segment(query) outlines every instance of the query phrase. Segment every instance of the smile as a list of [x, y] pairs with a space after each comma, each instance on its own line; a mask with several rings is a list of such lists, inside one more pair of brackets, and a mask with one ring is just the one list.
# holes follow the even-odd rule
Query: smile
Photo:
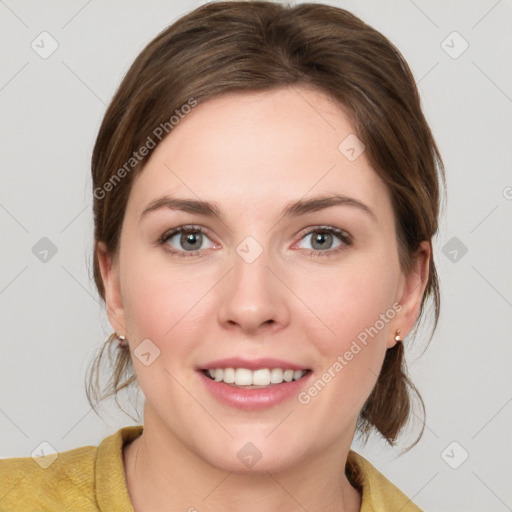
[[298, 370], [278, 368], [261, 368], [253, 370], [245, 368], [218, 368], [203, 370], [204, 375], [217, 382], [221, 382], [248, 389], [255, 389], [299, 380], [310, 371], [306, 369], [302, 370]]

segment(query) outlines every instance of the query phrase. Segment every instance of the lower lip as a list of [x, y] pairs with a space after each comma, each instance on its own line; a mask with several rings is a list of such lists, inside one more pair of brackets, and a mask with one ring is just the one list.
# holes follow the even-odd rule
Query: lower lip
[[216, 381], [209, 378], [200, 370], [199, 374], [207, 389], [214, 398], [227, 405], [240, 409], [251, 411], [261, 410], [269, 408], [279, 404], [297, 395], [305, 385], [312, 373], [309, 372], [299, 380], [272, 385], [267, 388], [251, 389], [246, 389], [232, 386], [225, 383]]

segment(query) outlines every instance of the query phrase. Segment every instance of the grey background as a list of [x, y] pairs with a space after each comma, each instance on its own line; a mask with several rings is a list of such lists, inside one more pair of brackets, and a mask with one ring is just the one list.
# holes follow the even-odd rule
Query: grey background
[[[84, 392], [85, 370], [96, 351], [112, 331], [91, 280], [92, 223], [89, 166], [91, 149], [106, 106], [133, 59], [160, 30], [202, 2], [198, 1], [42, 1], [0, 0], [0, 150], [2, 185], [0, 189], [1, 253], [0, 302], [1, 319], [0, 356], [0, 457], [29, 456], [43, 440], [59, 451], [97, 443], [120, 427], [136, 423], [109, 402], [102, 409], [102, 419], [91, 411]], [[425, 342], [420, 337], [408, 351], [409, 370], [426, 403], [427, 421], [424, 437], [416, 447], [404, 455], [375, 438], [366, 446], [353, 446], [426, 511], [512, 511], [512, 442], [511, 437], [512, 403], [512, 314], [512, 154], [512, 4], [510, 0], [453, 1], [389, 0], [328, 2], [350, 10], [390, 38], [407, 59], [419, 84], [424, 109], [444, 158], [448, 179], [448, 201], [434, 249], [442, 283], [443, 310], [439, 327], [427, 351], [422, 355]], [[58, 42], [58, 49], [45, 60], [30, 47], [45, 30]], [[42, 262], [39, 243], [46, 236], [58, 251]], [[470, 46], [454, 58], [464, 47], [464, 39]], [[402, 445], [413, 439], [412, 431]]]

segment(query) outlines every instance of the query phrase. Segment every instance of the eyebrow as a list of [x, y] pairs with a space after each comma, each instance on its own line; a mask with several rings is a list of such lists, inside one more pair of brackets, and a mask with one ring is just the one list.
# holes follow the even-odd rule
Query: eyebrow
[[[320, 196], [305, 200], [303, 199], [287, 204], [283, 210], [282, 217], [296, 217], [310, 213], [319, 211], [336, 206], [347, 206], [355, 208], [373, 218], [377, 222], [377, 216], [367, 205], [360, 201], [344, 195], [335, 194], [328, 196]], [[151, 212], [163, 209], [167, 209], [203, 215], [209, 217], [213, 217], [222, 220], [223, 216], [220, 207], [215, 203], [206, 201], [172, 197], [170, 196], [163, 196], [152, 201], [143, 211], [140, 216], [139, 221]]]
[[222, 220], [222, 215], [219, 207], [215, 203], [199, 200], [185, 199], [170, 197], [172, 196], [164, 196], [152, 201], [143, 211], [140, 216], [139, 221], [140, 221], [149, 213], [162, 209], [168, 209], [181, 211], [198, 214], [210, 217], [216, 217]]

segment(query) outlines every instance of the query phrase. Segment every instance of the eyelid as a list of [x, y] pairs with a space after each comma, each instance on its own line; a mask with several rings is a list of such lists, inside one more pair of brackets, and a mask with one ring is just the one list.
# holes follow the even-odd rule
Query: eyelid
[[210, 237], [208, 229], [198, 225], [186, 224], [188, 225], [181, 225], [166, 231], [158, 240], [158, 245], [166, 246], [165, 250], [171, 254], [183, 257], [191, 257], [196, 256], [206, 251], [206, 249], [201, 249], [193, 251], [178, 250], [167, 245], [167, 242], [176, 235], [187, 231], [198, 232], [207, 237], [213, 245], [218, 247], [218, 244]]
[[309, 256], [315, 258], [326, 258], [339, 256], [342, 252], [347, 250], [351, 246], [353, 245], [353, 238], [350, 233], [343, 229], [332, 226], [322, 225], [324, 226], [309, 226], [306, 231], [302, 230], [299, 234], [300, 238], [294, 245], [294, 246], [302, 241], [306, 237], [311, 235], [316, 232], [326, 232], [331, 234], [339, 239], [339, 245], [333, 248], [323, 250], [319, 250], [306, 248], [299, 248], [304, 254], [304, 252]]
[[344, 243], [349, 244], [353, 243], [353, 238], [349, 232], [343, 229], [328, 225], [316, 225], [312, 226], [309, 226], [300, 231], [296, 236], [301, 240], [306, 236], [312, 233], [325, 231], [339, 237]]
[[209, 231], [208, 229], [198, 225], [187, 224], [185, 225], [181, 225], [170, 229], [163, 233], [159, 239], [159, 241], [163, 243], [173, 236], [179, 233], [187, 231], [197, 231], [209, 237]]

